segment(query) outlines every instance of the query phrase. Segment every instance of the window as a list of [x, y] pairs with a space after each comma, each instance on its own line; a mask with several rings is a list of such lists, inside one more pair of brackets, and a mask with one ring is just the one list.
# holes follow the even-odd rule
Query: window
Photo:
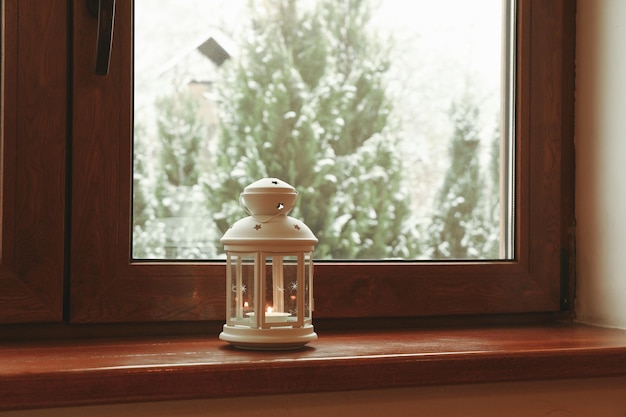
[[512, 211], [501, 217], [499, 207], [511, 201], [510, 173], [513, 126], [508, 120], [514, 97], [508, 77], [514, 70], [512, 0], [442, 1], [415, 0], [408, 4], [392, 0], [337, 3], [331, 0], [253, 2], [212, 0], [136, 0], [134, 11], [134, 150], [133, 259], [218, 259], [224, 255], [219, 239], [230, 225], [246, 214], [238, 204], [240, 190], [261, 177], [279, 177], [299, 189], [299, 202], [292, 215], [308, 223], [320, 240], [315, 252], [318, 260], [377, 260], [512, 259]]
[[[562, 252], [569, 249], [568, 229], [572, 220], [572, 189], [574, 5], [569, 1], [519, 0], [517, 7], [516, 128], [515, 203], [517, 244], [511, 260], [498, 262], [419, 263], [415, 262], [391, 263], [345, 262], [317, 264], [315, 272], [316, 309], [313, 318], [376, 317], [506, 313], [559, 311], [566, 296], [561, 287]], [[74, 37], [73, 137], [70, 313], [72, 322], [106, 322], [164, 320], [223, 320], [225, 305], [224, 265], [220, 263], [182, 262], [144, 262], [131, 260], [132, 144], [132, 42], [132, 2], [118, 2], [110, 74], [106, 77], [95, 76], [87, 63], [93, 59], [94, 29], [79, 1], [74, 10], [74, 32], [88, 35]]]

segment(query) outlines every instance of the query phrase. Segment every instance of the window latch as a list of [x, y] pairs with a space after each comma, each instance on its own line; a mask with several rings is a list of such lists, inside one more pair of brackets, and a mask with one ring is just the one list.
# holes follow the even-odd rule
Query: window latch
[[103, 76], [108, 74], [109, 69], [113, 32], [115, 9], [115, 0], [87, 0], [87, 6], [89, 11], [92, 16], [98, 19], [98, 25], [96, 46], [95, 69], [95, 74]]

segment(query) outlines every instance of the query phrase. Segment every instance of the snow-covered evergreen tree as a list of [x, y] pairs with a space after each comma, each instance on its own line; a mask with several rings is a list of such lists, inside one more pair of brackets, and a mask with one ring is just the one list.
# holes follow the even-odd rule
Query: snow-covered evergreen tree
[[200, 184], [200, 178], [208, 168], [201, 158], [208, 145], [208, 126], [201, 118], [199, 110], [199, 101], [185, 86], [171, 96], [164, 97], [157, 101], [158, 118], [157, 122], [159, 147], [159, 162], [156, 170], [158, 174], [154, 192], [156, 204], [155, 213], [166, 238], [162, 244], [165, 248], [165, 258], [203, 258], [215, 256], [212, 244], [214, 234], [205, 222], [209, 216], [205, 203], [206, 197]]
[[500, 210], [501, 174], [501, 134], [499, 118], [497, 118], [498, 123], [491, 139], [489, 153], [490, 159], [488, 169], [488, 187], [486, 187], [487, 197], [484, 199], [486, 206], [485, 210], [486, 214], [486, 221], [488, 225], [489, 234], [484, 248], [483, 255], [484, 259], [497, 259], [501, 257], [500, 248], [500, 230], [501, 224], [500, 220], [501, 214]]
[[164, 97], [157, 101], [158, 118], [157, 123], [160, 148], [160, 162], [158, 172], [160, 176], [156, 190], [159, 217], [169, 217], [179, 215], [183, 209], [184, 201], [178, 201], [183, 197], [179, 187], [192, 187], [198, 184], [201, 170], [199, 162], [201, 148], [207, 146], [207, 129], [200, 119], [198, 112], [199, 103], [189, 92], [178, 92], [172, 97]]
[[209, 207], [221, 233], [244, 214], [239, 205], [239, 194], [246, 185], [262, 177], [279, 177], [299, 190], [299, 204], [292, 215], [305, 221], [321, 241], [315, 251], [318, 258], [353, 259], [403, 257], [417, 257], [413, 232], [405, 225], [409, 212], [409, 196], [402, 188], [402, 168], [395, 144], [391, 104], [385, 94], [384, 75], [389, 67], [386, 50], [369, 25], [371, 10], [367, 0], [321, 1], [312, 9], [309, 3], [293, 0], [269, 0], [255, 3], [251, 31], [236, 60], [226, 64], [220, 94], [222, 130], [213, 174], [207, 183]]
[[430, 259], [475, 259], [492, 257], [494, 227], [487, 215], [491, 201], [488, 192], [494, 188], [489, 186], [481, 170], [479, 158], [479, 149], [481, 141], [478, 125], [479, 110], [470, 95], [466, 95], [458, 102], [452, 105], [450, 116], [453, 127], [453, 134], [449, 147], [450, 165], [437, 198], [436, 204], [428, 230]]
[[155, 215], [155, 210], [157, 203], [154, 197], [155, 184], [150, 164], [152, 156], [149, 151], [147, 145], [148, 137], [146, 133], [145, 125], [139, 123], [135, 119], [133, 154], [134, 159], [133, 176], [133, 216], [132, 257], [138, 259], [157, 258], [165, 256], [164, 245], [166, 238], [164, 228], [160, 227]]

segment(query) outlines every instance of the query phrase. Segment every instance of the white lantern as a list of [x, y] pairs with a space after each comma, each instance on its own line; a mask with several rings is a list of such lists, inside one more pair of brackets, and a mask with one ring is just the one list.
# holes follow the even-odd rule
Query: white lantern
[[239, 348], [269, 350], [298, 348], [317, 338], [312, 325], [313, 297], [313, 265], [312, 252], [318, 240], [304, 223], [287, 215], [295, 204], [297, 193], [294, 187], [279, 179], [265, 178], [245, 187], [240, 199], [250, 216], [237, 221], [221, 238], [227, 257], [226, 284], [226, 323], [219, 338]]

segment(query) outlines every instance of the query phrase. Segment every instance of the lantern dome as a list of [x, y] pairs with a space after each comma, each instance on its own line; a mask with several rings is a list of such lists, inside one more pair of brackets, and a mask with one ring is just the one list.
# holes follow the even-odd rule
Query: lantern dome
[[225, 250], [256, 250], [262, 248], [266, 250], [275, 252], [297, 250], [308, 251], [312, 251], [318, 240], [312, 232], [309, 227], [302, 222], [290, 216], [278, 216], [266, 222], [259, 221], [255, 216], [250, 216], [239, 220], [230, 228], [226, 232], [221, 239], [223, 245]]
[[312, 251], [318, 240], [308, 226], [301, 221], [286, 215], [294, 207], [297, 195], [296, 189], [284, 181], [274, 178], [264, 178], [245, 187], [241, 195], [241, 203], [251, 216], [239, 220], [228, 229], [220, 240], [226, 250], [255, 250], [262, 247], [264, 250], [277, 252], [294, 250]]

